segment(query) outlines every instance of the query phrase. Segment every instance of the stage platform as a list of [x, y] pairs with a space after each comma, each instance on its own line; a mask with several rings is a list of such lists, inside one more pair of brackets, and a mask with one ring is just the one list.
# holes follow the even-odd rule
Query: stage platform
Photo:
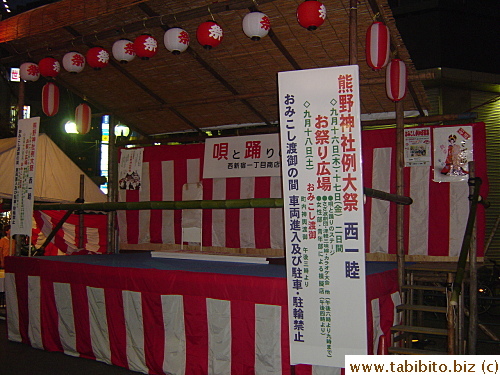
[[[286, 269], [283, 265], [152, 257], [148, 252], [134, 254], [37, 257], [7, 257], [6, 262], [5, 284], [7, 300], [8, 339], [28, 344], [36, 348], [89, 358], [124, 367], [134, 371], [152, 374], [291, 374], [289, 352], [286, 277]], [[394, 308], [399, 302], [396, 265], [390, 262], [367, 262], [367, 313], [368, 325], [367, 340], [370, 355], [390, 346], [389, 328], [399, 320]], [[313, 366], [296, 365], [295, 375], [312, 375]], [[339, 369], [322, 369], [323, 374], [336, 373]]]

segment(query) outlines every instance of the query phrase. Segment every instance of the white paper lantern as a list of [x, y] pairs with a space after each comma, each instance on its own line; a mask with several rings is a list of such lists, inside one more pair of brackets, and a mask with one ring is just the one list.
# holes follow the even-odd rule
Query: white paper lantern
[[243, 20], [242, 24], [243, 30], [246, 35], [253, 40], [259, 40], [267, 35], [271, 27], [270, 20], [264, 13], [258, 12], [251, 12], [246, 15]]
[[136, 55], [133, 42], [127, 39], [120, 39], [114, 43], [112, 47], [112, 51], [113, 57], [121, 63], [126, 63], [132, 61]]
[[40, 73], [38, 65], [34, 63], [30, 62], [27, 62], [20, 65], [20, 78], [25, 81], [36, 81], [40, 78]]
[[85, 59], [84, 55], [81, 54], [73, 51], [74, 52], [69, 52], [64, 55], [62, 62], [65, 69], [66, 70], [71, 73], [75, 73], [75, 74], [80, 72], [84, 69], [85, 65]]
[[171, 52], [176, 55], [184, 51], [188, 48], [190, 40], [189, 34], [184, 30], [180, 28], [171, 28], [165, 32], [164, 37], [164, 44], [167, 50]]

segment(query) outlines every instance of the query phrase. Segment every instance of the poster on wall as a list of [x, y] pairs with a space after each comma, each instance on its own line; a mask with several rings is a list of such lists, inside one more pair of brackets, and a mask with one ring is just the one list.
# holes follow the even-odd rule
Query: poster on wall
[[473, 160], [473, 135], [472, 126], [457, 126], [455, 127], [436, 127], [433, 132], [434, 148], [434, 181], [439, 182], [452, 182], [467, 181], [469, 177], [468, 163]]
[[143, 159], [143, 148], [136, 149], [125, 149], [121, 151], [120, 161], [119, 168], [118, 176], [119, 180], [119, 189], [124, 190], [140, 190], [141, 186], [142, 169]]
[[33, 211], [35, 180], [36, 153], [40, 119], [38, 116], [33, 118], [24, 119], [18, 120], [18, 125], [16, 145], [16, 152], [14, 164], [14, 182], [12, 200], [11, 235], [17, 234], [31, 236]]
[[367, 354], [367, 348], [363, 190], [361, 160], [361, 144], [359, 74], [357, 65], [285, 72], [278, 73], [281, 147], [283, 158], [282, 172], [284, 211], [285, 245], [286, 249], [291, 362], [334, 367], [344, 367], [344, 357], [348, 354]]
[[431, 166], [431, 133], [430, 128], [410, 128], [404, 130], [404, 151], [405, 167], [424, 166]]
[[203, 173], [203, 178], [255, 177], [262, 176], [280, 176], [281, 170], [279, 138], [279, 134], [266, 134], [262, 135], [257, 135], [217, 138], [208, 138], [205, 142], [205, 149]]

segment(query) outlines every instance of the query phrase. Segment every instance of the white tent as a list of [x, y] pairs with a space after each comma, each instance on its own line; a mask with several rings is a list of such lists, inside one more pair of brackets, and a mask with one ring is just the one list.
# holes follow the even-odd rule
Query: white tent
[[[105, 202], [108, 198], [99, 188], [46, 134], [40, 134], [37, 144], [35, 186], [35, 201], [54, 202], [73, 203], [79, 197], [80, 191], [80, 175], [84, 174], [84, 198], [86, 203], [95, 202]], [[14, 168], [16, 148], [16, 138], [0, 139], [0, 198], [12, 199], [12, 195], [14, 179]]]

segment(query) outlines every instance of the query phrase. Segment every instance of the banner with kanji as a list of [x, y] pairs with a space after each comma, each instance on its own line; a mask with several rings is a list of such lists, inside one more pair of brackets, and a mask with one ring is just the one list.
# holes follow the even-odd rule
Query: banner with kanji
[[355, 353], [366, 354], [365, 261], [364, 253], [363, 200], [363, 184], [361, 162], [361, 134], [360, 117], [359, 74], [357, 65], [340, 67], [284, 72], [278, 74], [281, 134], [285, 243], [288, 281], [291, 363], [344, 367], [344, 355]]
[[14, 163], [14, 181], [12, 201], [11, 235], [19, 234], [31, 236], [35, 180], [36, 151], [40, 120], [39, 116], [34, 118], [22, 119], [18, 121], [16, 152]]

